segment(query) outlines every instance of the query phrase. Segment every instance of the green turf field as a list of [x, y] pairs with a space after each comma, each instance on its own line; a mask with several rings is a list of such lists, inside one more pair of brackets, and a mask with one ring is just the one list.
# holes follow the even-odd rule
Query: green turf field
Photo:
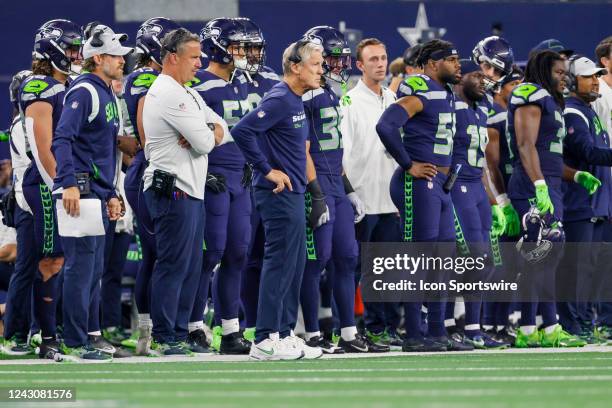
[[530, 354], [502, 353], [415, 355], [369, 358], [287, 362], [188, 362], [171, 363], [0, 365], [0, 387], [76, 387], [77, 402], [64, 406], [122, 407], [244, 407], [352, 407], [451, 407], [456, 408], [495, 407], [612, 407], [612, 353], [592, 352], [572, 353], [544, 353]]

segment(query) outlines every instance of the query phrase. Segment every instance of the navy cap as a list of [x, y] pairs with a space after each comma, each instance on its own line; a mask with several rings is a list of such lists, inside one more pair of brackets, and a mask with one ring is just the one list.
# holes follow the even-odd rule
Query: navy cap
[[461, 75], [465, 75], [472, 72], [480, 70], [480, 66], [476, 64], [470, 59], [462, 59], [460, 60], [461, 68]]
[[558, 53], [567, 54], [568, 56], [573, 55], [574, 51], [564, 46], [559, 40], [555, 39], [548, 39], [541, 42], [535, 46], [531, 51], [534, 52], [548, 50], [554, 51]]

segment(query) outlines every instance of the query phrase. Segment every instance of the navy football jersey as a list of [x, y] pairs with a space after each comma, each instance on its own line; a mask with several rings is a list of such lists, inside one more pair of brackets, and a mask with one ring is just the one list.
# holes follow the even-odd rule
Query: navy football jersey
[[539, 85], [531, 83], [522, 83], [513, 90], [508, 109], [508, 123], [507, 130], [510, 143], [510, 149], [513, 159], [513, 173], [510, 182], [509, 194], [511, 198], [529, 198], [534, 196], [535, 192], [532, 182], [525, 172], [518, 154], [514, 125], [514, 117], [516, 109], [528, 105], [537, 105], [541, 111], [541, 116], [536, 147], [539, 158], [541, 170], [544, 176], [561, 179], [563, 168], [563, 140], [565, 136], [565, 126], [561, 108], [550, 94]]
[[134, 130], [134, 135], [140, 143], [140, 137], [138, 133], [137, 118], [138, 101], [145, 96], [153, 83], [159, 74], [158, 71], [148, 67], [144, 67], [135, 70], [126, 77], [124, 85], [123, 97], [125, 101], [130, 121], [132, 123]]
[[253, 109], [257, 106], [267, 92], [276, 84], [281, 80], [278, 76], [271, 68], [264, 66], [259, 72], [251, 76], [251, 80], [247, 81], [248, 93], [248, 100], [251, 104]]
[[475, 105], [471, 105], [458, 99], [455, 103], [456, 115], [456, 130], [453, 142], [453, 150], [452, 159], [453, 167], [457, 164], [463, 165], [457, 179], [463, 181], [478, 181], [482, 178], [482, 173], [485, 160], [485, 150], [488, 142], [487, 123], [487, 106], [483, 103], [479, 103]]
[[489, 110], [487, 124], [488, 128], [495, 129], [499, 134], [499, 168], [504, 178], [506, 185], [510, 175], [512, 174], [512, 156], [509, 149], [509, 145], [510, 143], [508, 135], [506, 131], [507, 123], [507, 111], [500, 105], [495, 102]]
[[[199, 93], [208, 106], [226, 121], [230, 130], [245, 115], [252, 109], [251, 105], [248, 101], [248, 89], [245, 76], [239, 73], [234, 74], [231, 83], [206, 70], [199, 70], [196, 75], [195, 79], [188, 84]], [[216, 168], [220, 167], [242, 171], [245, 163], [244, 156], [232, 139], [230, 141], [222, 145], [216, 147], [208, 156], [210, 168]]]
[[[38, 75], [33, 75], [24, 80], [19, 90], [18, 99], [20, 110], [25, 113], [27, 107], [36, 102], [44, 102], [49, 103], [52, 107], [52, 128], [54, 133], [61, 116], [66, 86], [50, 76]], [[32, 161], [31, 167], [25, 172], [23, 185], [27, 185], [37, 184], [44, 182], [35, 161]], [[28, 140], [31, 147], [34, 142], [33, 140]]]
[[425, 75], [410, 75], [400, 85], [397, 95], [398, 99], [405, 96], [414, 96], [419, 98], [423, 105], [423, 110], [409, 119], [403, 129], [403, 143], [407, 152], [414, 161], [431, 163], [438, 166], [446, 167], [450, 166], [453, 146], [453, 139], [455, 131], [455, 122], [454, 95], [450, 87], [444, 87]]

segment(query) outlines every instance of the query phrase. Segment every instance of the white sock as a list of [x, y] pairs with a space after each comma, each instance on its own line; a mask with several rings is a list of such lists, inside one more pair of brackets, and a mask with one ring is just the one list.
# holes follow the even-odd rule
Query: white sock
[[152, 328], [152, 321], [150, 317], [150, 314], [138, 314], [138, 327], [141, 328]]
[[540, 328], [543, 323], [543, 319], [541, 315], [537, 315], [535, 321], [536, 319], [536, 326]]
[[357, 330], [356, 326], [349, 326], [351, 327], [347, 327], [341, 328], [341, 336], [343, 340], [347, 341], [351, 341], [355, 339], [356, 338]]
[[494, 326], [492, 325], [482, 325], [482, 327], [483, 329], [489, 331], [487, 330], [492, 330]]
[[506, 327], [503, 325], [497, 325], [496, 330], [498, 332], [504, 329]]
[[544, 329], [544, 330], [546, 334], [550, 334], [556, 329], [557, 325], [558, 324], [554, 324], [545, 328]]
[[332, 317], [332, 308], [327, 308], [319, 307], [318, 312], [318, 319]]
[[188, 331], [189, 333], [193, 332], [197, 330], [203, 330], [204, 328], [204, 323], [203, 321], [199, 321], [197, 322], [189, 322], [188, 325]]
[[305, 335], [306, 341], [308, 341], [313, 338], [315, 337], [319, 337], [320, 335], [320, 331], [315, 331], [317, 332], [306, 332]]
[[273, 341], [278, 342], [279, 340], [279, 332], [269, 333], [269, 338]]
[[468, 324], [470, 325], [465, 325], [465, 330], [468, 331], [473, 331], [480, 330], [480, 325], [478, 324]]
[[239, 321], [238, 317], [233, 319], [225, 320], [226, 319], [221, 319], [222, 327], [222, 334], [223, 336], [238, 332], [239, 330]]
[[445, 319], [444, 322], [444, 326], [447, 327], [451, 327], [456, 325], [455, 319], [453, 318], [451, 319]]
[[104, 330], [109, 331], [113, 331], [118, 327], [114, 326], [109, 326], [111, 327], [108, 327]]
[[96, 331], [92, 332], [88, 332], [89, 335], [96, 336], [101, 336], [101, 331]]
[[536, 328], [536, 326], [534, 325], [531, 325], [527, 326], [520, 326], [520, 329], [523, 334], [528, 335], [529, 335], [535, 332]]

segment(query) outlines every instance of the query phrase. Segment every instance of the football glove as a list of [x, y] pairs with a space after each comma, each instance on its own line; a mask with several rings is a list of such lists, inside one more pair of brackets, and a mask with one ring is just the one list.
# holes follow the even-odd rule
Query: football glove
[[311, 210], [308, 219], [308, 224], [313, 230], [328, 222], [330, 218], [330, 214], [329, 209], [325, 201], [325, 197], [317, 180], [315, 179], [307, 184], [307, 190], [311, 196]]
[[503, 211], [499, 205], [496, 204], [491, 206], [492, 214], [492, 224], [491, 233], [496, 236], [500, 236], [504, 231], [506, 227], [506, 221], [505, 216]]
[[535, 185], [535, 189], [536, 195], [535, 199], [536, 205], [539, 211], [543, 214], [547, 213], [554, 214], [554, 207], [549, 194], [547, 185], [544, 180], [538, 180], [534, 183]]
[[343, 178], [344, 189], [350, 202], [353, 207], [355, 214], [354, 223], [358, 223], [366, 216], [365, 209], [365, 205], [355, 192], [349, 180], [345, 174]]
[[251, 164], [247, 163], [245, 163], [243, 171], [243, 176], [241, 182], [242, 186], [245, 188], [250, 188], [252, 184], [253, 178], [253, 168]]
[[577, 171], [574, 176], [574, 181], [579, 184], [583, 187], [588, 191], [590, 195], [594, 194], [601, 185], [601, 181], [590, 173], [586, 171]]
[[220, 174], [208, 173], [206, 180], [206, 188], [210, 189], [213, 193], [221, 193], [226, 191], [226, 184], [225, 177]]
[[512, 205], [506, 193], [499, 196], [495, 198], [504, 215], [505, 219], [505, 228], [504, 233], [510, 237], [517, 236], [520, 232], [520, 228], [521, 228], [519, 216], [517, 212]]

